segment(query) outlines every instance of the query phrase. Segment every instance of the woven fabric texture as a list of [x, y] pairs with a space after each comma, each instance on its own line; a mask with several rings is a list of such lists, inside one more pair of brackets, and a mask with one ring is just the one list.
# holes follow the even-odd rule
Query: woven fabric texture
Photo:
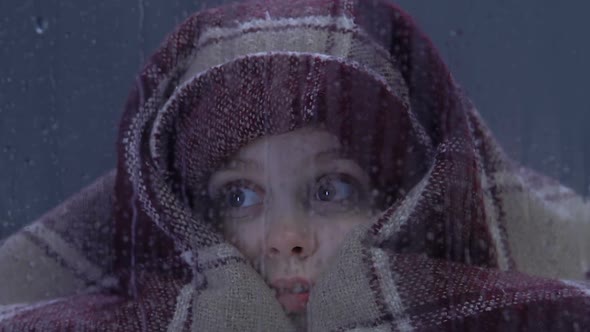
[[363, 168], [368, 170], [382, 211], [371, 223], [354, 229], [313, 288], [307, 310], [307, 331], [570, 331], [590, 329], [590, 207], [572, 191], [508, 159], [496, 142], [473, 105], [457, 85], [431, 43], [403, 11], [386, 1], [320, 0], [246, 1], [194, 14], [181, 24], [151, 57], [139, 75], [127, 102], [120, 126], [117, 169], [4, 242], [0, 248], [0, 331], [296, 331], [268, 286], [243, 255], [225, 240], [207, 214], [210, 202], [204, 191], [209, 175], [239, 149], [258, 138], [316, 125], [336, 135]]

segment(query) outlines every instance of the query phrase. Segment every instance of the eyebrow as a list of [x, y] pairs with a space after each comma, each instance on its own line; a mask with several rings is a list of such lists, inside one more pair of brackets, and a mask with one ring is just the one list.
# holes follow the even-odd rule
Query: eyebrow
[[346, 171], [360, 180], [363, 186], [368, 191], [370, 184], [370, 180], [367, 173], [363, 170], [359, 164], [349, 155], [349, 151], [344, 150], [340, 147], [319, 152], [314, 156], [314, 161], [320, 164], [328, 164], [336, 162], [340, 165], [342, 170]]
[[263, 169], [261, 165], [254, 160], [246, 159], [235, 158], [224, 164], [216, 171], [212, 174], [207, 185], [208, 191], [211, 194], [213, 188], [219, 184], [220, 180], [237, 173], [241, 170], [251, 173], [259, 172]]
[[261, 165], [256, 161], [255, 160], [235, 158], [224, 164], [218, 171], [230, 171], [239, 169], [248, 170], [259, 170], [263, 169], [262, 165]]
[[339, 148], [334, 148], [319, 152], [314, 156], [314, 160], [316, 161], [320, 161], [336, 159], [350, 159], [350, 155], [349, 157], [342, 148], [338, 147]]

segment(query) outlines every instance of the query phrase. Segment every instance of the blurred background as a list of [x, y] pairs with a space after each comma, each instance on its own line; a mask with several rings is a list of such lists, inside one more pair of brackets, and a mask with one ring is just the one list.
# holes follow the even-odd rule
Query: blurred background
[[[118, 122], [128, 91], [141, 64], [176, 25], [193, 12], [229, 1], [149, 0], [126, 1], [112, 0], [13, 0], [0, 2], [0, 238], [9, 235], [114, 167], [116, 159], [115, 144]], [[590, 194], [590, 125], [590, 104], [588, 100], [590, 69], [590, 22], [587, 18], [590, 2], [581, 0], [562, 2], [546, 0], [501, 0], [479, 1], [402, 0], [394, 1], [411, 14], [434, 42], [456, 78], [473, 100], [507, 153], [525, 165], [558, 179], [586, 197]]]

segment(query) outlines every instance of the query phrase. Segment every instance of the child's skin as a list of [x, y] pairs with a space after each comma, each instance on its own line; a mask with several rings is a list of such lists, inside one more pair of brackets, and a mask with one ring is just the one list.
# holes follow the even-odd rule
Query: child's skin
[[356, 225], [369, 222], [371, 218], [371, 200], [368, 176], [356, 162], [343, 156], [338, 139], [326, 131], [318, 129], [304, 128], [285, 134], [262, 138], [242, 148], [226, 166], [213, 174], [209, 183], [209, 194], [215, 198], [225, 237], [253, 262], [255, 266], [268, 283], [277, 290], [277, 298], [288, 313], [304, 313], [310, 291], [325, 263], [334, 255], [348, 232]]

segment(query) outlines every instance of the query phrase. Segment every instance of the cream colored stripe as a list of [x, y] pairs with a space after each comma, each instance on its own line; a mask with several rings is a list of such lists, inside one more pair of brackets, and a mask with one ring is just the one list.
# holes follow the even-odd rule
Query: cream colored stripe
[[505, 271], [509, 270], [509, 257], [507, 249], [502, 239], [502, 235], [500, 230], [496, 211], [495, 211], [493, 203], [490, 198], [484, 196], [484, 205], [486, 213], [486, 220], [488, 228], [490, 232], [495, 249], [498, 254], [497, 259], [498, 266], [500, 270]]
[[6, 305], [0, 305], [0, 322], [7, 320], [17, 315], [49, 305], [67, 300], [67, 298], [58, 298], [60, 299], [55, 299], [44, 301], [36, 302], [32, 304], [25, 303]]
[[[529, 193], [551, 204], [555, 204], [558, 206], [562, 206], [564, 202], [573, 201], [581, 201], [580, 196], [575, 194], [571, 189], [557, 182], [552, 182], [551, 180], [541, 178], [537, 180], [530, 180], [531, 175], [527, 175], [523, 169], [521, 169], [516, 173], [509, 171], [504, 171], [496, 172], [494, 176], [498, 183], [509, 188], [519, 188], [523, 191], [528, 188], [533, 189], [529, 191]], [[562, 196], [556, 201], [548, 201], [546, 200], [553, 196]]]
[[396, 329], [403, 332], [413, 331], [413, 328], [406, 312], [397, 288], [394, 275], [389, 262], [388, 256], [382, 251], [384, 250], [374, 248], [370, 250], [375, 264], [377, 274], [378, 274], [385, 302], [389, 309], [392, 313], [395, 320]]
[[40, 223], [36, 223], [27, 228], [28, 231], [42, 239], [46, 244], [71, 266], [83, 274], [92, 281], [97, 281], [102, 277], [103, 273], [102, 269], [92, 263], [83, 256], [83, 254], [71, 246], [58, 234]]
[[[511, 174], [503, 171], [492, 174], [489, 182], [487, 174], [483, 170], [483, 162], [480, 155], [477, 155], [480, 170], [479, 177], [481, 180], [481, 186], [484, 190], [483, 203], [486, 216], [486, 223], [492, 239], [494, 247], [498, 256], [498, 268], [502, 271], [507, 271], [510, 266], [509, 243], [509, 239], [504, 239], [503, 236], [507, 236], [500, 229], [499, 212], [495, 204], [493, 195], [490, 190], [491, 188], [490, 182], [498, 186], [502, 185], [501, 181], [498, 181], [498, 177], [501, 173], [506, 175]], [[510, 222], [507, 220], [503, 220], [504, 223]], [[500, 204], [505, 204], [504, 202], [500, 202]], [[477, 110], [473, 112], [477, 114]], [[502, 197], [498, 197], [498, 199], [502, 199]]]
[[498, 218], [499, 214], [495, 205], [494, 204], [492, 195], [487, 188], [489, 188], [488, 179], [486, 175], [483, 171], [480, 171], [480, 178], [482, 181], [482, 188], [486, 188], [483, 199], [486, 218], [486, 224], [492, 238], [493, 244], [498, 255], [497, 260], [498, 266], [500, 270], [505, 271], [509, 270], [509, 260], [508, 249], [505, 244], [508, 243], [508, 238], [504, 243], [502, 236], [499, 225], [499, 221]]
[[212, 27], [204, 31], [200, 36], [197, 45], [200, 46], [212, 39], [218, 39], [242, 33], [246, 30], [253, 29], [278, 29], [286, 27], [299, 26], [327, 27], [334, 26], [337, 28], [351, 30], [357, 27], [353, 20], [354, 19], [344, 16], [337, 17], [333, 16], [312, 16], [297, 18], [288, 18], [272, 19], [269, 15], [264, 19], [257, 19], [244, 22], [235, 27], [227, 28]]
[[226, 243], [222, 243], [208, 248], [203, 249], [199, 251], [198, 260], [198, 264], [206, 264], [210, 262], [231, 257], [243, 257], [241, 253], [233, 246]]
[[588, 284], [584, 284], [580, 282], [569, 280], [560, 280], [562, 283], [568, 286], [573, 287], [583, 292], [586, 296], [590, 297], [590, 285]]
[[418, 184], [414, 186], [406, 196], [401, 204], [385, 223], [378, 235], [378, 243], [386, 240], [399, 231], [400, 227], [406, 223], [411, 213], [415, 212], [417, 203], [424, 192], [424, 189], [427, 185], [431, 176], [432, 167], [424, 176]]
[[[548, 183], [539, 188], [535, 188], [538, 195], [544, 198], [546, 198], [550, 196], [566, 196], [565, 198], [561, 198], [563, 199], [567, 198], [567, 195], [571, 195], [572, 194], [572, 190], [560, 184], [554, 184]], [[575, 197], [574, 195], [571, 196]]]
[[[326, 54], [341, 60], [348, 59], [353, 64], [360, 64], [377, 79], [383, 79], [387, 86], [391, 87], [391, 93], [399, 98], [403, 103], [409, 107], [408, 90], [403, 75], [399, 72], [389, 51], [378, 44], [369, 40], [358, 39], [363, 33], [358, 31], [358, 37], [351, 31], [332, 31], [326, 28], [317, 29], [307, 26], [299, 26], [295, 25], [283, 29], [252, 31], [248, 32], [242, 31], [238, 38], [227, 38], [201, 46], [188, 66], [180, 81], [184, 83], [205, 72], [212, 68], [250, 54], [276, 52], [293, 52], [305, 54]], [[362, 52], [351, 52], [352, 47], [362, 47], [366, 49]]]
[[[344, 16], [309, 16], [309, 17], [255, 20], [242, 23], [235, 27], [227, 28], [208, 27], [198, 38], [195, 56], [186, 60], [190, 63], [180, 81], [184, 82], [196, 75], [213, 67], [250, 53], [280, 51], [292, 51], [316, 53], [328, 53], [334, 56], [345, 58], [351, 58], [379, 73], [391, 86], [393, 94], [402, 100], [404, 104], [409, 105], [408, 90], [404, 78], [393, 63], [390, 52], [371, 39], [365, 32], [359, 29], [351, 18]], [[371, 54], [370, 60], [356, 53], [350, 54], [353, 43], [363, 43], [365, 49], [362, 53], [366, 55]], [[365, 36], [368, 40], [362, 41], [354, 38], [353, 33]], [[339, 28], [334, 32], [330, 27]], [[216, 41], [210, 44], [211, 39]]]
[[233, 246], [227, 243], [222, 243], [210, 247], [199, 250], [199, 255], [198, 257], [200, 265], [209, 262], [230, 257], [243, 257], [241, 253]]
[[[480, 154], [476, 153], [479, 171], [479, 179], [481, 179], [483, 191], [483, 198], [485, 218], [486, 224], [492, 238], [492, 244], [497, 254], [497, 263], [500, 270], [505, 271], [509, 269], [510, 256], [508, 247], [509, 239], [502, 239], [507, 234], [502, 234], [499, 223], [499, 214], [497, 210], [491, 190], [491, 186], [488, 180], [488, 177], [484, 170], [484, 162]], [[476, 122], [483, 122], [477, 109], [473, 107], [470, 112], [477, 118]], [[498, 171], [492, 175], [492, 183], [499, 186], [496, 177], [499, 173]], [[468, 125], [473, 136], [475, 131], [471, 120]]]
[[187, 320], [191, 303], [193, 297], [194, 289], [192, 282], [182, 287], [178, 296], [177, 297], [175, 311], [173, 317], [168, 326], [167, 331], [174, 332], [182, 330]]

